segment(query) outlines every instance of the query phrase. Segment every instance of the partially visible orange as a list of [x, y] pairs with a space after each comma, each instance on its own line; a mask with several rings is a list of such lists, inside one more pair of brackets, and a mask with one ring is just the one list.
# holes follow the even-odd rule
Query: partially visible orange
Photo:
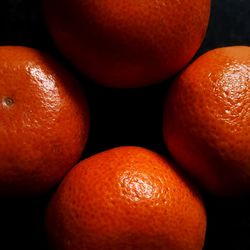
[[205, 35], [210, 12], [210, 0], [178, 0], [174, 1], [164, 0], [121, 0], [117, 1], [111, 0], [43, 0], [45, 20], [57, 46], [81, 71], [91, 78], [104, 85], [114, 87], [139, 87], [159, 82], [175, 74], [188, 63], [198, 49]]
[[235, 46], [216, 49], [208, 52], [200, 57], [187, 68], [177, 79], [173, 84], [167, 96], [164, 117], [164, 135], [166, 143], [170, 151], [176, 160], [184, 168], [200, 182], [205, 188], [218, 194], [236, 194], [250, 192], [250, 47], [244, 46]]
[[10, 46], [1, 46], [0, 51], [0, 169], [0, 195], [28, 195], [35, 194], [46, 191], [56, 184], [73, 165], [76, 164], [80, 157], [87, 139], [89, 120], [88, 110], [86, 101], [78, 82], [72, 77], [70, 73], [48, 56], [43, 53], [31, 48]]
[[115, 148], [95, 155], [81, 162], [69, 172], [59, 187], [52, 199], [47, 210], [46, 223], [49, 239], [54, 249], [67, 250], [102, 250], [106, 249], [113, 250], [157, 250], [202, 250], [206, 227], [206, 214], [202, 201], [197, 193], [190, 185], [175, 169], [172, 164], [158, 154], [144, 148], [127, 146]]

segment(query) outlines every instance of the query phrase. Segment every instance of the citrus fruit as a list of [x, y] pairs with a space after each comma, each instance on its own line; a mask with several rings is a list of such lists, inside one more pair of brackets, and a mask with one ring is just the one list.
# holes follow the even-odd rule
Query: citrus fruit
[[46, 223], [49, 239], [54, 249], [67, 250], [102, 250], [106, 249], [113, 250], [137, 249], [144, 250], [153, 250], [157, 249], [168, 250], [201, 250], [203, 246], [206, 226], [206, 213], [202, 202], [198, 194], [165, 158], [149, 150], [138, 147], [127, 146], [115, 148], [102, 152], [84, 160], [71, 170], [60, 185], [49, 205], [46, 216]]
[[57, 46], [81, 71], [94, 80], [104, 85], [114, 87], [139, 87], [158, 82], [173, 75], [188, 63], [199, 47], [205, 35], [210, 12], [210, 0], [184, 0], [180, 1], [156, 0], [121, 0], [117, 1], [109, 0], [43, 0], [43, 5], [45, 20]]
[[0, 195], [31, 195], [46, 191], [58, 182], [67, 171], [78, 161], [80, 157], [87, 139], [88, 129], [88, 110], [85, 98], [76, 80], [61, 66], [48, 56], [34, 49], [24, 47], [12, 46], [0, 46], [0, 117], [1, 117], [0, 128]]
[[186, 169], [192, 175], [208, 190], [221, 195], [230, 195], [244, 193], [250, 191], [250, 47], [244, 46], [235, 46], [215, 49], [204, 54], [191, 64], [177, 79], [173, 84], [167, 96], [164, 114], [164, 137], [167, 145], [170, 151], [178, 163]]

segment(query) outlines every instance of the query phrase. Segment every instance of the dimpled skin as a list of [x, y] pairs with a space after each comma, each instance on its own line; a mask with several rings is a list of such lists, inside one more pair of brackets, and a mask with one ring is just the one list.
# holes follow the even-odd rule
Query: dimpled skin
[[68, 250], [151, 250], [201, 250], [204, 243], [206, 224], [206, 213], [202, 202], [196, 192], [187, 182], [172, 166], [166, 159], [156, 153], [140, 147], [125, 146], [108, 150], [86, 159], [73, 168], [65, 178], [49, 204], [46, 216], [46, 226], [50, 242], [52, 243], [53, 249]]
[[244, 46], [235, 46], [216, 49], [208, 52], [199, 58], [184, 71], [173, 84], [167, 96], [164, 114], [164, 135], [167, 146], [177, 161], [188, 171], [207, 189], [221, 195], [228, 195], [244, 193], [250, 191], [250, 47]]
[[1, 119], [0, 126], [0, 195], [31, 195], [46, 191], [57, 183], [62, 177], [79, 159], [87, 139], [88, 129], [88, 109], [85, 99], [80, 90], [76, 81], [65, 69], [60, 66], [51, 58], [41, 52], [31, 48], [10, 46], [2, 46], [0, 49], [0, 115]]
[[59, 49], [83, 72], [91, 78], [104, 85], [112, 87], [140, 87], [161, 81], [175, 74], [188, 63], [198, 49], [205, 35], [210, 12], [210, 0], [175, 0], [171, 1], [165, 0], [121, 0], [117, 1], [111, 0], [43, 0], [44, 15], [49, 29]]

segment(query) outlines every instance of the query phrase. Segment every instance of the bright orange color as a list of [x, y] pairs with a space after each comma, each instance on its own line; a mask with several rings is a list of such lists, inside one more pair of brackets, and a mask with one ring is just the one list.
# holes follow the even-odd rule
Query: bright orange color
[[47, 211], [46, 222], [49, 237], [54, 249], [67, 250], [128, 250], [154, 250], [158, 249], [165, 250], [201, 250], [204, 243], [206, 224], [206, 213], [202, 202], [196, 192], [189, 184], [172, 166], [166, 159], [154, 152], [138, 147], [118, 147], [95, 155], [81, 162], [69, 172], [52, 199]]
[[176, 73], [188, 63], [199, 47], [205, 35], [210, 12], [210, 0], [177, 0], [173, 1], [165, 0], [55, 0], [43, 0], [45, 17], [50, 31], [59, 49], [83, 72], [91, 78], [104, 85], [114, 87], [140, 87], [161, 81]]
[[54, 61], [53, 59], [39, 51], [30, 48], [20, 47], [2, 46], [0, 49], [0, 195], [29, 195], [43, 192], [55, 185], [72, 166], [76, 164], [80, 157], [87, 139], [88, 129], [88, 111], [86, 102], [77, 81], [63, 68]]
[[221, 48], [210, 51], [199, 58], [184, 71], [173, 84], [167, 96], [164, 118], [164, 134], [166, 143], [171, 153], [179, 163], [184, 168], [189, 172], [207, 189], [218, 194], [236, 194], [250, 191], [250, 47], [236, 47], [231, 47]]

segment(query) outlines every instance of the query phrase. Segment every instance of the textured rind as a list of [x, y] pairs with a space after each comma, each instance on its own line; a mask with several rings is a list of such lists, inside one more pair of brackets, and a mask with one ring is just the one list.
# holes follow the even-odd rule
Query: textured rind
[[[43, 53], [33, 49], [24, 47], [2, 46], [0, 49], [0, 115], [1, 119], [0, 132], [0, 195], [27, 195], [34, 194], [46, 191], [57, 183], [63, 176], [79, 159], [86, 143], [89, 123], [87, 103], [77, 82], [65, 69], [60, 66], [52, 59]], [[12, 105], [5, 105], [8, 99], [12, 100]]]
[[100, 153], [82, 161], [66, 176], [49, 205], [46, 217], [46, 226], [50, 241], [54, 249], [67, 250], [122, 250], [129, 249], [134, 250], [138, 249], [145, 250], [201, 250], [204, 243], [206, 224], [206, 213], [202, 202], [198, 194], [190, 185], [173, 167], [166, 159], [151, 151], [138, 147], [119, 147]]
[[138, 87], [159, 82], [176, 73], [188, 63], [198, 49], [205, 35], [210, 13], [210, 0], [177, 0], [173, 1], [161, 0], [145, 0], [141, 1], [127, 0], [114, 1], [110, 0], [53, 0], [43, 0], [44, 15], [49, 29], [59, 49], [84, 73], [98, 82], [105, 85], [115, 87]]
[[173, 84], [167, 96], [164, 117], [164, 136], [169, 149], [177, 161], [188, 171], [205, 187], [209, 190], [221, 194], [230, 194], [246, 192], [250, 192], [250, 47], [229, 47], [216, 49], [208, 52], [199, 58], [184, 71]]

